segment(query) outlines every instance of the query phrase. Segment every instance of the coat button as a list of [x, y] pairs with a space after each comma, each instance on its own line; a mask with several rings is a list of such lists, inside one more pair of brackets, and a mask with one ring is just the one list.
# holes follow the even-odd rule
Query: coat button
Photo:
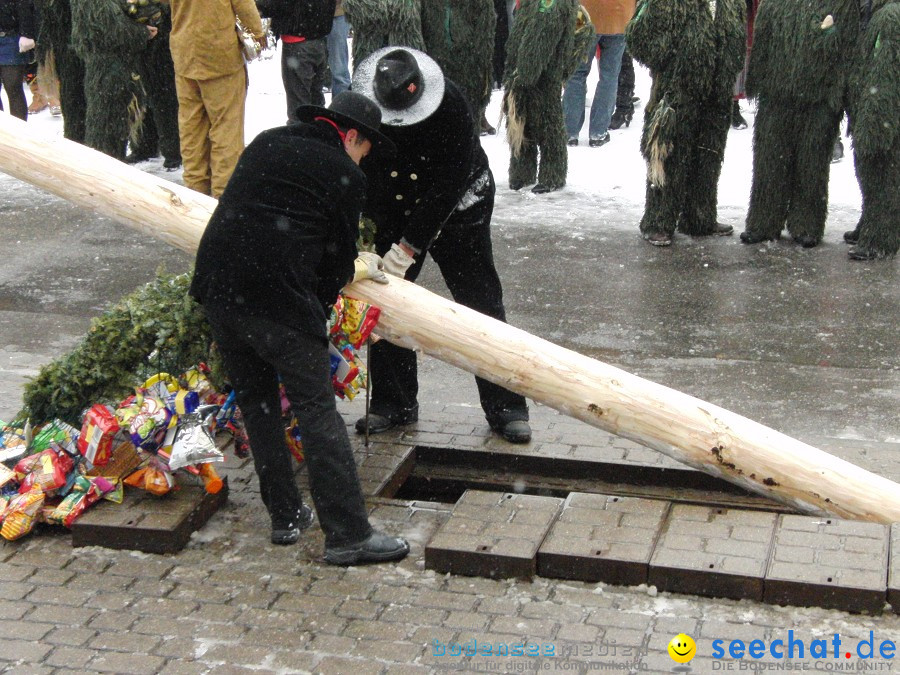
[[410, 174], [410, 179], [414, 181], [418, 178], [417, 174], [413, 173]]
[[392, 171], [390, 175], [393, 179], [394, 178], [398, 177], [398, 172], [396, 171]]
[[405, 212], [404, 210], [404, 215], [407, 216], [411, 215], [412, 211], [410, 210], [406, 210]]
[[399, 200], [403, 200], [403, 195], [399, 194], [396, 195], [396, 200], [401, 201]]

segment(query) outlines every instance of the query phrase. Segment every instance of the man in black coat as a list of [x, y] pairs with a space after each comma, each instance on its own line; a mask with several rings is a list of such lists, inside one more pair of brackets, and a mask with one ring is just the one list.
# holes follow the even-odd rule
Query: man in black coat
[[263, 501], [271, 515], [273, 544], [294, 544], [313, 518], [310, 508], [303, 504], [295, 482], [284, 434], [278, 388], [280, 378], [294, 407], [304, 447], [311, 494], [325, 537], [325, 561], [340, 565], [401, 559], [409, 552], [408, 542], [371, 529], [345, 425], [337, 411], [331, 379], [326, 326], [328, 311], [347, 282], [368, 278], [387, 283], [380, 258], [370, 253], [357, 256], [356, 243], [360, 211], [365, 197], [366, 180], [357, 163], [373, 148], [389, 150], [392, 144], [379, 133], [380, 111], [371, 101], [352, 91], [335, 97], [330, 107], [302, 106], [297, 115], [304, 123], [271, 129], [260, 134], [244, 151], [200, 241], [191, 293], [203, 306], [246, 424]]
[[[376, 223], [375, 250], [384, 257], [386, 272], [415, 281], [429, 252], [437, 264], [454, 299], [463, 305], [504, 322], [505, 318], [501, 284], [493, 262], [490, 227], [495, 191], [494, 181], [469, 104], [455, 84], [444, 76], [438, 64], [423, 52], [409, 48], [386, 47], [372, 54], [356, 68], [352, 88], [374, 100], [382, 108], [383, 132], [397, 147], [397, 155], [387, 161], [372, 157], [363, 164], [370, 185], [364, 214]], [[370, 373], [373, 389], [369, 416], [356, 422], [358, 433], [376, 433], [418, 420], [416, 353], [383, 340], [372, 346]], [[476, 377], [482, 406], [491, 428], [510, 442], [525, 443], [531, 438], [526, 401], [522, 396]]]

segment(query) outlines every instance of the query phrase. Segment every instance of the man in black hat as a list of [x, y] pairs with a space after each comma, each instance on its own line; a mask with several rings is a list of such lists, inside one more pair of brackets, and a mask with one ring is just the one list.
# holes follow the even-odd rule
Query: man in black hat
[[329, 108], [307, 105], [297, 110], [300, 123], [264, 131], [246, 147], [200, 241], [191, 293], [203, 306], [246, 424], [263, 501], [271, 517], [274, 544], [293, 544], [314, 519], [311, 509], [303, 504], [295, 482], [282, 422], [278, 385], [280, 379], [294, 408], [303, 442], [311, 494], [325, 537], [325, 562], [342, 565], [402, 559], [410, 551], [407, 541], [371, 529], [345, 425], [337, 412], [331, 380], [326, 329], [327, 314], [344, 284], [366, 278], [387, 284], [381, 259], [372, 253], [357, 255], [358, 224], [367, 182], [357, 164], [372, 150], [390, 152], [393, 146], [379, 131], [381, 115], [377, 106], [358, 93], [345, 92], [334, 98]]
[[[352, 88], [377, 102], [382, 112], [383, 132], [398, 148], [394, 158], [370, 158], [362, 165], [370, 184], [364, 214], [376, 223], [375, 250], [384, 257], [385, 272], [415, 281], [429, 251], [437, 264], [454, 299], [463, 305], [504, 322], [505, 318], [501, 284], [493, 262], [490, 225], [495, 193], [495, 183], [469, 105], [457, 86], [444, 76], [438, 64], [424, 53], [410, 48], [387, 47], [372, 54], [356, 68]], [[370, 373], [373, 389], [369, 416], [356, 423], [358, 433], [376, 433], [418, 420], [416, 353], [382, 340], [371, 347]], [[521, 396], [481, 378], [476, 379], [482, 405], [491, 428], [511, 443], [527, 443], [531, 438], [526, 400]]]

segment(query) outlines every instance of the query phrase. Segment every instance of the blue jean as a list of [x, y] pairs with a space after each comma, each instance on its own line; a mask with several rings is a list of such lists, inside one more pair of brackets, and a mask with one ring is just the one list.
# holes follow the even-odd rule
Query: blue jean
[[332, 97], [350, 88], [351, 80], [349, 68], [348, 39], [350, 26], [345, 15], [340, 15], [333, 18], [332, 29], [327, 38], [328, 62], [332, 77], [331, 86]]
[[615, 106], [619, 71], [625, 46], [625, 34], [598, 34], [596, 43], [592, 43], [588, 55], [588, 60], [580, 64], [566, 85], [563, 97], [563, 107], [565, 124], [568, 137], [577, 137], [584, 122], [585, 114], [586, 81], [592, 65], [598, 44], [601, 50], [599, 61], [599, 77], [592, 103], [589, 126], [589, 137], [593, 139], [603, 136], [607, 131]]

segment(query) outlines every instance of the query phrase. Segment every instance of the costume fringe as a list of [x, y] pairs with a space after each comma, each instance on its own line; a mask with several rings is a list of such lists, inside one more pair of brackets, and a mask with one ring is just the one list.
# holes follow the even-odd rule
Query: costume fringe
[[[130, 142], [134, 147], [139, 143], [143, 132], [143, 123], [145, 114], [145, 110], [137, 93], [132, 93], [127, 109], [128, 127], [129, 131], [128, 136]], [[136, 75], [132, 75], [132, 78], [136, 80], [136, 84], [140, 87], [140, 82]]]
[[507, 140], [510, 146], [513, 156], [519, 158], [525, 139], [525, 121], [517, 113], [516, 101], [514, 92], [509, 91], [505, 96], [503, 110], [507, 118]]
[[665, 162], [673, 148], [673, 139], [677, 115], [675, 110], [669, 104], [667, 99], [664, 95], [654, 110], [648, 123], [646, 149], [646, 157], [648, 165], [648, 179], [653, 186], [661, 188], [666, 185]]
[[51, 50], [46, 53], [44, 60], [39, 64], [38, 77], [38, 81], [41, 92], [48, 100], [58, 101], [60, 97], [59, 84], [59, 78], [56, 67], [55, 53]]

